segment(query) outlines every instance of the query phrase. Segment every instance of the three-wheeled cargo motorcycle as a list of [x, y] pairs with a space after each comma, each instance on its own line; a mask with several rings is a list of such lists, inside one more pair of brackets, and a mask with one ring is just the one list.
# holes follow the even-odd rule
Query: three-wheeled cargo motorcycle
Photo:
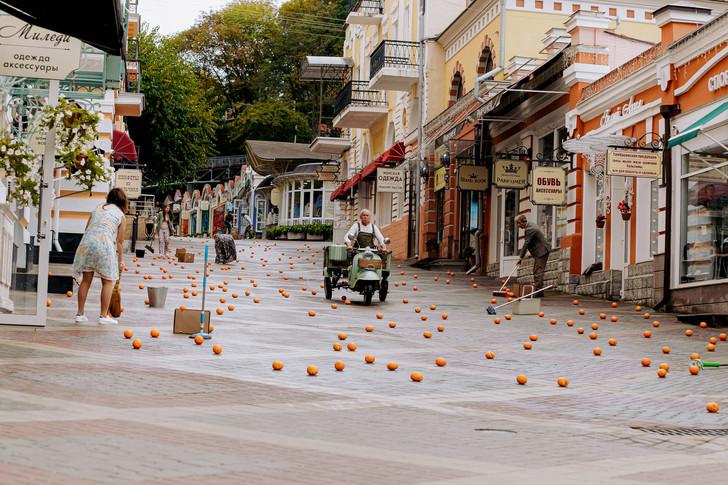
[[388, 278], [390, 274], [391, 254], [387, 251], [380, 251], [371, 247], [356, 248], [349, 252], [346, 245], [329, 245], [324, 248], [324, 266], [323, 270], [325, 295], [326, 299], [332, 299], [333, 290], [343, 288], [355, 291], [363, 295], [365, 304], [369, 306], [376, 291], [380, 302], [385, 302], [388, 291]]

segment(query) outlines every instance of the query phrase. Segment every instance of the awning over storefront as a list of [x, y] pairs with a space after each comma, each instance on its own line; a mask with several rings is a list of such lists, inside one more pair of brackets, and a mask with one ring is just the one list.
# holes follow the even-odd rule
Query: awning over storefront
[[117, 130], [113, 130], [113, 136], [112, 147], [114, 160], [122, 160], [137, 161], [137, 151], [134, 143], [127, 133]]
[[90, 45], [110, 54], [118, 56], [124, 56], [125, 46], [125, 31], [123, 25], [123, 9], [121, 0], [77, 0], [71, 3], [67, 2], [46, 2], [22, 0], [0, 0], [0, 9], [24, 21], [37, 26], [75, 37]]
[[614, 135], [604, 134], [592, 135], [588, 134], [581, 137], [569, 139], [563, 142], [563, 149], [569, 152], [586, 155], [605, 154], [610, 147], [615, 146], [627, 146], [634, 140], [630, 137], [622, 135]]
[[404, 159], [405, 153], [405, 146], [403, 142], [397, 142], [373, 161], [363, 168], [361, 172], [353, 176], [337, 188], [331, 195], [330, 199], [334, 200], [346, 198], [352, 187], [356, 186], [363, 181], [376, 173], [377, 168], [383, 167], [389, 165], [401, 163]]
[[670, 138], [668, 142], [668, 149], [686, 142], [698, 136], [704, 128], [719, 116], [728, 111], [728, 101], [726, 101], [688, 127], [680, 133]]

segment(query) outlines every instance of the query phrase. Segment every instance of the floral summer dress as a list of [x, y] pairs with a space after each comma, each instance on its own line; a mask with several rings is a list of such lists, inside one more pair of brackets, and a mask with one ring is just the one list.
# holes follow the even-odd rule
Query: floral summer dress
[[101, 278], [116, 281], [119, 276], [118, 260], [116, 240], [119, 226], [124, 216], [123, 212], [114, 204], [99, 205], [93, 212], [87, 229], [83, 236], [75, 255], [73, 266], [74, 277], [79, 280], [83, 272], [93, 271], [98, 274]]

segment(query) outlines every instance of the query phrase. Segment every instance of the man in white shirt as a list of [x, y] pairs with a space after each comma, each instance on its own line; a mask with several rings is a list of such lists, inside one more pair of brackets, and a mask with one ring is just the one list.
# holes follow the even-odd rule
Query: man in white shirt
[[377, 226], [370, 222], [371, 216], [369, 209], [362, 209], [359, 216], [359, 221], [353, 224], [345, 236], [344, 241], [350, 251], [353, 249], [353, 242], [356, 241], [359, 247], [375, 247], [382, 251], [386, 251], [386, 246], [384, 237]]

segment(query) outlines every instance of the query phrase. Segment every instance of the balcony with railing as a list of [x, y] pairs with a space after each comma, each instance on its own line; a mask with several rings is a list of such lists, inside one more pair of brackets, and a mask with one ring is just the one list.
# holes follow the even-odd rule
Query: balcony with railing
[[349, 81], [342, 89], [337, 96], [335, 104], [335, 116], [333, 122], [334, 128], [368, 128], [383, 117], [386, 117], [388, 110], [384, 92], [370, 89], [368, 81]]
[[384, 0], [349, 0], [349, 12], [345, 22], [350, 25], [377, 25], [382, 21], [384, 10]]
[[418, 42], [405, 41], [383, 40], [370, 55], [370, 67], [371, 77], [369, 85], [370, 89], [384, 90], [407, 91], [419, 80], [419, 64], [420, 50]]
[[318, 127], [316, 136], [310, 145], [310, 150], [315, 153], [339, 155], [351, 147], [351, 141], [346, 132], [339, 128], [335, 128], [322, 122]]

